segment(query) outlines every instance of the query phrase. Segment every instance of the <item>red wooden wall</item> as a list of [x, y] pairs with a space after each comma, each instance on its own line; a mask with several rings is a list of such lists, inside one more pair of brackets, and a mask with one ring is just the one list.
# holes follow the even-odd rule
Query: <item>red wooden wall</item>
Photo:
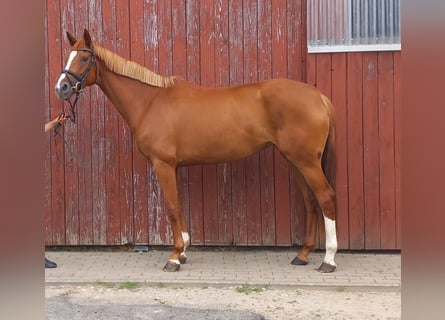
[[[163, 75], [176, 74], [190, 81], [208, 86], [228, 86], [277, 77], [285, 77], [315, 84], [333, 100], [337, 110], [338, 148], [338, 235], [340, 247], [344, 249], [400, 249], [400, 52], [313, 54], [306, 54], [306, 12], [304, 0], [211, 0], [207, 1], [179, 0], [75, 0], [47, 0], [46, 34], [47, 38], [46, 100], [45, 107], [46, 119], [54, 118], [61, 112], [62, 104], [55, 96], [53, 87], [65, 63], [69, 48], [65, 35], [66, 30], [80, 37], [84, 28], [88, 28], [94, 40], [125, 58], [135, 61]], [[78, 107], [78, 123], [65, 125], [62, 139], [47, 135], [47, 154], [45, 162], [45, 231], [47, 245], [171, 244], [171, 240], [159, 186], [151, 168], [135, 149], [129, 128], [96, 86], [82, 92]], [[290, 175], [286, 161], [271, 147], [245, 159], [231, 163], [181, 168], [178, 172], [185, 213], [191, 232], [192, 243], [199, 245], [257, 245], [276, 246], [302, 244], [305, 223], [304, 208], [298, 188]]]
[[306, 64], [307, 76], [306, 81], [319, 87], [325, 94], [331, 98], [336, 108], [338, 157], [337, 170], [338, 238], [340, 247], [354, 249], [401, 249], [400, 166], [400, 115], [401, 109], [400, 64], [401, 52], [368, 52], [358, 53], [308, 54]]

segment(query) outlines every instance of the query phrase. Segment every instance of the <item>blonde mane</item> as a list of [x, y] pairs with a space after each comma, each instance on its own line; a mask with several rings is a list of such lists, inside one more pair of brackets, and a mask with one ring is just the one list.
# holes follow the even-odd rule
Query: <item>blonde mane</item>
[[108, 50], [94, 43], [94, 51], [97, 56], [101, 59], [110, 70], [116, 73], [130, 78], [135, 79], [147, 84], [158, 87], [163, 87], [167, 88], [173, 86], [176, 76], [165, 77], [158, 74], [142, 66], [135, 62], [127, 60]]

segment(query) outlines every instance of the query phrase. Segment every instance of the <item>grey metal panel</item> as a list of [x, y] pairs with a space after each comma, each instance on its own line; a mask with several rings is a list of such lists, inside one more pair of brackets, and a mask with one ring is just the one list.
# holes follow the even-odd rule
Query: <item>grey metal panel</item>
[[330, 1], [322, 0], [307, 0], [308, 20], [308, 46], [360, 45], [389, 44], [395, 44], [400, 43], [400, 0], [334, 0]]

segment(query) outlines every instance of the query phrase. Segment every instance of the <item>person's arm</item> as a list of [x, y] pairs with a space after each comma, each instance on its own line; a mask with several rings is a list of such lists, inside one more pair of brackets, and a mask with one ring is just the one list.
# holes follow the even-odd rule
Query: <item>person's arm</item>
[[58, 117], [50, 121], [45, 124], [45, 132], [47, 132], [52, 129], [56, 127], [59, 124], [63, 125], [64, 124], [65, 124], [67, 118], [63, 116], [62, 117]]

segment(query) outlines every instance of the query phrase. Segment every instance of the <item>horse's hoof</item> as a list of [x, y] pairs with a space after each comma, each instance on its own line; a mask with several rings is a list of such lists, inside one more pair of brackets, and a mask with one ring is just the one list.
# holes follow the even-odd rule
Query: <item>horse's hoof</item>
[[180, 267], [180, 265], [181, 264], [170, 261], [168, 261], [165, 266], [164, 265], [163, 271], [168, 272], [174, 272], [179, 271]]
[[297, 256], [291, 261], [292, 266], [293, 265], [307, 265], [308, 263], [308, 262], [301, 259]]
[[336, 268], [336, 266], [328, 264], [324, 262], [323, 262], [318, 269], [315, 269], [318, 271], [322, 273], [329, 273], [333, 272]]
[[180, 264], [185, 264], [187, 260], [187, 256], [186, 255], [182, 253], [179, 257], [179, 260]]

